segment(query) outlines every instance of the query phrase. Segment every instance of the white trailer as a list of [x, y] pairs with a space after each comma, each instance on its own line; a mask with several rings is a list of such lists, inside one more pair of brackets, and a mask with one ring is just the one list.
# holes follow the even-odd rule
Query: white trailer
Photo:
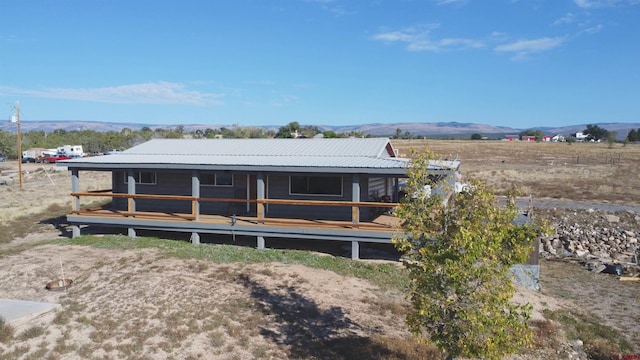
[[57, 153], [60, 154], [64, 154], [71, 157], [81, 157], [85, 156], [82, 145], [65, 145], [57, 148]]

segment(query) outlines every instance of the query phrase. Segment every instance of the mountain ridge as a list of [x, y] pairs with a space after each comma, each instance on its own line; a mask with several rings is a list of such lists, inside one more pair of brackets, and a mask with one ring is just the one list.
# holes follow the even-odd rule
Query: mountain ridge
[[[366, 135], [377, 136], [394, 136], [399, 128], [402, 135], [409, 133], [413, 136], [438, 137], [467, 137], [473, 134], [478, 134], [494, 138], [510, 134], [516, 135], [525, 130], [531, 129], [540, 130], [546, 135], [554, 135], [559, 134], [567, 136], [586, 129], [587, 124], [582, 124], [551, 127], [540, 127], [516, 128], [474, 123], [454, 122], [412, 123], [403, 122], [391, 123], [374, 123], [354, 125], [310, 125], [317, 126], [322, 132], [331, 130], [337, 133], [350, 132], [361, 132]], [[21, 121], [21, 131], [25, 132], [42, 130], [46, 132], [51, 132], [58, 129], [68, 131], [78, 130], [111, 131], [119, 132], [126, 128], [137, 131], [147, 126], [153, 130], [158, 128], [171, 129], [181, 126], [188, 132], [196, 130], [209, 128], [213, 129], [243, 127], [251, 127], [277, 131], [282, 125], [243, 126], [239, 125], [207, 124], [181, 124], [167, 125], [136, 123], [120, 123], [95, 121], [59, 120], [40, 120], [36, 121]], [[624, 139], [630, 130], [640, 128], [640, 123], [618, 123], [613, 122], [589, 124], [598, 126], [610, 131], [615, 131], [618, 138]], [[17, 127], [15, 123], [7, 122], [0, 122], [0, 130], [11, 132], [17, 132]]]

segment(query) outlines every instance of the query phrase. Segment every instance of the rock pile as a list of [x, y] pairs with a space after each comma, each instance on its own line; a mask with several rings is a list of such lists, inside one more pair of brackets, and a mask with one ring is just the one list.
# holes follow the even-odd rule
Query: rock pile
[[598, 260], [601, 264], [591, 264], [602, 269], [603, 265], [616, 263], [626, 266], [638, 263], [638, 255], [640, 255], [640, 215], [636, 213], [627, 211], [612, 213], [592, 209], [586, 210], [575, 210], [537, 209], [537, 215], [547, 220], [551, 226], [556, 229], [556, 233], [540, 238], [540, 255], [548, 257], [565, 257], [570, 256], [585, 260]]

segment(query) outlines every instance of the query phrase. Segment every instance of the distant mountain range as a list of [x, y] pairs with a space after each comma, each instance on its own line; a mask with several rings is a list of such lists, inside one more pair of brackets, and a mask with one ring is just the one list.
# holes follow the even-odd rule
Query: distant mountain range
[[[322, 131], [332, 130], [338, 133], [355, 131], [374, 136], [394, 136], [399, 128], [403, 135], [408, 132], [415, 136], [434, 138], [453, 138], [468, 137], [473, 134], [480, 134], [492, 139], [500, 138], [510, 134], [517, 134], [528, 129], [540, 130], [545, 134], [551, 135], [560, 134], [564, 136], [569, 136], [585, 129], [587, 124], [555, 127], [533, 127], [521, 129], [472, 123], [446, 122], [439, 122], [435, 123], [393, 123], [387, 124], [377, 123], [357, 125], [337, 126], [314, 125]], [[104, 132], [111, 131], [119, 132], [123, 129], [139, 130], [147, 126], [153, 130], [159, 128], [172, 129], [180, 125], [184, 127], [184, 131], [188, 132], [198, 129], [213, 128], [211, 129], [231, 128], [235, 125], [205, 124], [185, 124], [163, 125], [132, 123], [119, 123], [84, 121], [21, 121], [21, 131], [26, 132], [40, 130], [51, 132], [57, 129], [69, 131], [76, 130], [91, 130]], [[616, 131], [618, 139], [623, 140], [631, 129], [640, 129], [640, 123], [596, 123], [596, 125], [609, 131]], [[0, 122], [0, 130], [11, 132], [17, 132], [17, 125], [8, 121]], [[281, 125], [256, 126], [267, 130], [277, 130], [286, 123]]]

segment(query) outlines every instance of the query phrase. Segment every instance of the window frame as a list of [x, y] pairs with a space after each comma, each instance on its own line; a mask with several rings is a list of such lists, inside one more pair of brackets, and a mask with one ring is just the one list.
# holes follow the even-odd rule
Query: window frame
[[[134, 171], [135, 184], [138, 185], [157, 185], [157, 172], [151, 171], [136, 171], [135, 173]], [[141, 181], [144, 180], [143, 174], [152, 174], [153, 181], [149, 182], [145, 182]], [[123, 173], [124, 177], [124, 184], [128, 184], [128, 174], [129, 173], [125, 172]]]
[[[234, 187], [234, 174], [225, 172], [202, 172], [200, 175], [200, 185], [210, 187]], [[230, 183], [221, 183], [218, 179], [218, 175], [225, 175], [230, 177]], [[213, 182], [204, 181], [204, 176], [213, 178]]]
[[[342, 176], [336, 175], [321, 176], [315, 175], [289, 175], [289, 195], [308, 196], [336, 197], [344, 197], [344, 180]], [[310, 188], [317, 184], [312, 184], [309, 180], [316, 181], [325, 180], [330, 179], [339, 180], [339, 193], [335, 192], [312, 192]], [[306, 178], [306, 188], [307, 192], [294, 192], [293, 185], [294, 187], [294, 178]], [[338, 184], [333, 184], [334, 186]]]

